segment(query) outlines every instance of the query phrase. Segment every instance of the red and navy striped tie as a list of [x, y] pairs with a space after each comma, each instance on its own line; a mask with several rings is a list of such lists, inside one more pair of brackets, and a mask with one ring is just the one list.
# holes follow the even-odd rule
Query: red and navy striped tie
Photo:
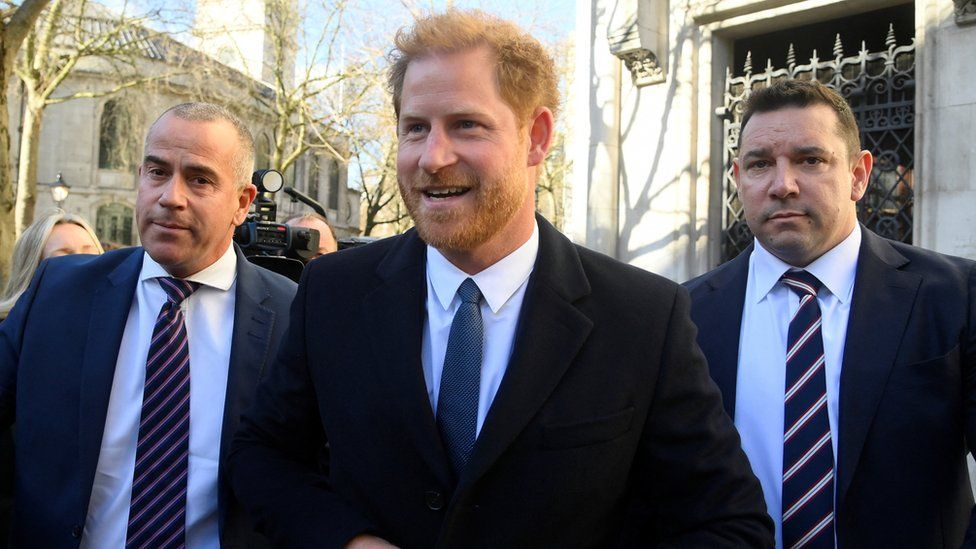
[[824, 351], [821, 329], [821, 312], [816, 295], [822, 284], [816, 277], [805, 271], [794, 271], [783, 274], [782, 281], [800, 297], [800, 305], [789, 326], [786, 365], [782, 515], [783, 548], [834, 548], [834, 464], [827, 405]]
[[161, 308], [155, 324], [147, 359], [146, 377], [138, 439], [126, 543], [126, 548], [177, 548], [185, 546], [185, 534], [190, 399], [190, 379], [188, 342], [181, 303], [199, 287], [199, 283], [159, 276], [158, 281], [168, 298]]

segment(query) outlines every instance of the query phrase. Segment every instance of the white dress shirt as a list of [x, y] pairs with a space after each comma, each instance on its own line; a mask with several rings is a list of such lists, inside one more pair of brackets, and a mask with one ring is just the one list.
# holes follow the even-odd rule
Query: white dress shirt
[[[217, 477], [220, 442], [235, 310], [236, 258], [232, 245], [214, 264], [186, 279], [202, 285], [181, 304], [187, 332], [190, 361], [190, 421], [186, 516], [186, 546], [191, 549], [219, 549], [217, 506]], [[116, 364], [103, 435], [81, 546], [85, 548], [122, 548], [125, 544], [149, 344], [158, 314], [167, 297], [156, 278], [170, 275], [145, 252], [143, 264], [123, 335]]]
[[[749, 272], [745, 296], [739, 345], [734, 422], [741, 436], [742, 445], [763, 488], [768, 512], [775, 524], [777, 548], [782, 548], [782, 490], [786, 351], [789, 323], [799, 306], [799, 297], [779, 280], [792, 267], [771, 254], [755, 239], [755, 248], [749, 260]], [[837, 453], [840, 379], [846, 335], [861, 237], [860, 227], [856, 226], [848, 237], [805, 268], [823, 283], [817, 297], [822, 317], [822, 333], [825, 355], [827, 406], [835, 464]]]
[[460, 299], [455, 293], [465, 279], [472, 278], [484, 296], [481, 307], [484, 331], [484, 341], [476, 435], [480, 433], [482, 426], [505, 373], [512, 352], [516, 327], [528, 279], [533, 269], [539, 246], [538, 228], [536, 224], [530, 239], [506, 257], [476, 275], [470, 276], [449, 262], [441, 253], [431, 246], [427, 246], [427, 286], [426, 315], [422, 346], [422, 364], [432, 410], [436, 413], [442, 372], [451, 325], [455, 314], [460, 305]]

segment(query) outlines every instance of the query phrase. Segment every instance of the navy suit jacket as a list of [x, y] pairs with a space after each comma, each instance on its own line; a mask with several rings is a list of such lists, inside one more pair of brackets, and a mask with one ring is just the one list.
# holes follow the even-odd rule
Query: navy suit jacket
[[[421, 356], [426, 295], [425, 246], [415, 231], [316, 260], [306, 270], [293, 307], [289, 330], [270, 374], [260, 385], [254, 405], [245, 415], [228, 463], [235, 491], [263, 529], [281, 547], [340, 548], [357, 533], [372, 532], [404, 548], [591, 547], [660, 545], [678, 547], [765, 547], [773, 541], [760, 490], [694, 341], [686, 291], [672, 282], [574, 245], [539, 217], [539, 253], [525, 292], [510, 361], [464, 473], [455, 478], [439, 435], [423, 375]], [[328, 479], [315, 471], [315, 455], [327, 439], [332, 449]], [[328, 312], [344, 310], [343, 320]]]
[[[142, 264], [143, 248], [117, 250], [100, 256], [75, 255], [43, 261], [28, 289], [0, 327], [0, 421], [5, 427], [16, 420], [14, 509], [11, 538], [14, 547], [77, 547], [84, 527], [105, 421], [118, 352]], [[224, 547], [244, 547], [262, 544], [235, 503], [224, 474], [223, 462], [243, 409], [250, 403], [256, 386], [275, 350], [287, 323], [287, 310], [297, 288], [293, 282], [247, 262], [237, 249], [236, 305], [231, 355], [221, 437], [218, 502], [221, 539]]]
[[[965, 455], [976, 444], [976, 263], [881, 238], [863, 227], [841, 373], [836, 496], [836, 527], [839, 547], [959, 547], [967, 535], [973, 503]], [[692, 298], [692, 316], [699, 328], [698, 341], [708, 360], [710, 371], [723, 393], [726, 410], [732, 416], [735, 410], [738, 347], [751, 248], [713, 271], [686, 283]]]

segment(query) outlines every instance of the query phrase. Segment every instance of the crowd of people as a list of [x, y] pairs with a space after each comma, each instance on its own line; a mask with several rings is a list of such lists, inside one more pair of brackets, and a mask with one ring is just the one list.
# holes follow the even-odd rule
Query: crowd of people
[[[817, 82], [787, 80], [753, 91], [745, 107], [734, 171], [746, 219], [756, 239], [740, 257], [682, 285], [575, 245], [535, 212], [534, 186], [550, 147], [560, 100], [553, 60], [538, 41], [510, 22], [480, 12], [453, 10], [418, 19], [397, 34], [388, 77], [397, 121], [399, 189], [416, 229], [338, 254], [326, 238], [298, 284], [249, 263], [231, 238], [255, 199], [253, 138], [247, 127], [224, 106], [192, 102], [166, 109], [148, 130], [138, 183], [137, 218], [141, 246], [104, 252], [87, 222], [60, 211], [40, 218], [21, 236], [0, 312], [0, 423], [16, 424], [10, 538], [14, 547], [465, 547], [976, 547], [976, 527], [965, 459], [976, 438], [976, 263], [881, 239], [857, 222], [855, 206], [869, 183], [874, 157], [859, 145], [857, 123], [845, 99]], [[332, 234], [326, 219], [310, 214], [288, 222]]]

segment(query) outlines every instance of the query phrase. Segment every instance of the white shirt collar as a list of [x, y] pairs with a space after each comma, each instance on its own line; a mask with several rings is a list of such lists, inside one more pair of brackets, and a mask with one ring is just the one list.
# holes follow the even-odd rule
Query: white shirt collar
[[[860, 224], [855, 224], [855, 228], [848, 237], [804, 268], [822, 282], [825, 288], [842, 303], [848, 303], [852, 297], [861, 238]], [[756, 285], [755, 301], [759, 302], [772, 290], [786, 271], [796, 268], [781, 260], [766, 250], [760, 243], [758, 239], [754, 239], [755, 247], [750, 259], [750, 270], [754, 275], [754, 281]]]
[[[233, 284], [236, 276], [237, 257], [233, 245], [229, 244], [227, 249], [219, 259], [204, 269], [184, 279], [225, 291], [229, 290]], [[150, 279], [161, 277], [168, 277], [172, 276], [144, 250], [144, 259], [139, 278], [140, 282]]]
[[450, 306], [461, 283], [468, 278], [474, 279], [493, 313], [497, 313], [523, 283], [527, 280], [533, 269], [537, 255], [539, 244], [538, 227], [535, 223], [531, 237], [522, 245], [507, 256], [475, 275], [469, 275], [452, 264], [434, 247], [427, 245], [427, 273], [437, 300], [446, 312]]

